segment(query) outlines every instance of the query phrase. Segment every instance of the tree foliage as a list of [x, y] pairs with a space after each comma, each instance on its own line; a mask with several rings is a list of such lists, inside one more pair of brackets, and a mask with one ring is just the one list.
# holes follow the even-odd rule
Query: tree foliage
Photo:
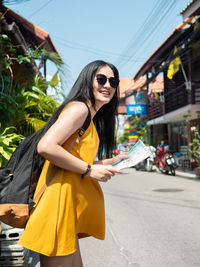
[[1, 168], [5, 167], [12, 154], [16, 148], [18, 144], [22, 141], [24, 137], [21, 135], [15, 133], [14, 130], [17, 130], [13, 127], [7, 127], [0, 135], [0, 168]]
[[55, 99], [47, 95], [47, 90], [50, 85], [53, 88], [58, 92], [57, 88], [59, 81], [57, 72], [49, 83], [39, 72], [37, 73], [32, 71], [36, 65], [35, 64], [35, 60], [48, 59], [52, 60], [57, 66], [61, 66], [63, 64], [62, 60], [58, 54], [49, 52], [43, 49], [35, 48], [37, 49], [29, 49], [24, 55], [20, 54], [16, 46], [12, 44], [11, 40], [7, 35], [2, 33], [0, 36], [0, 112], [1, 132], [7, 127], [14, 126], [18, 134], [28, 135], [43, 127], [45, 123], [52, 114], [58, 105]]

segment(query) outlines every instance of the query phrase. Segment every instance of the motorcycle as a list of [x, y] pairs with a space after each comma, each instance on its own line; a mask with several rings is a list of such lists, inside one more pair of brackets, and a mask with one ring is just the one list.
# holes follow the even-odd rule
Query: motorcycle
[[176, 166], [177, 168], [176, 162], [172, 154], [165, 151], [163, 147], [158, 147], [157, 149], [156, 164], [157, 168], [163, 173], [166, 174], [171, 173], [171, 175], [175, 176], [176, 173], [175, 172]]
[[149, 148], [151, 152], [151, 156], [150, 156], [146, 159], [136, 165], [135, 168], [137, 171], [141, 170], [151, 172], [153, 168], [153, 164], [156, 156], [156, 148], [155, 148], [152, 146], [149, 147]]

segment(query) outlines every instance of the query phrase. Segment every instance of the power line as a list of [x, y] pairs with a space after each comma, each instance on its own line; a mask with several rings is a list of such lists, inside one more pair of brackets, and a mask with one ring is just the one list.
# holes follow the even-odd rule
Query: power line
[[[133, 50], [133, 51], [130, 56], [130, 58], [134, 57], [142, 48], [141, 54], [140, 52], [140, 56], [145, 49], [142, 49], [144, 47], [148, 45], [147, 41], [150, 37], [153, 38], [153, 36], [154, 36], [156, 32], [155, 31], [159, 26], [159, 24], [160, 26], [162, 21], [163, 21], [170, 11], [174, 6], [176, 1], [173, 1], [168, 7], [159, 19], [154, 26], [149, 32], [148, 34], [143, 41], [139, 48]], [[122, 64], [121, 68], [123, 68], [126, 64], [128, 62], [124, 62], [126, 63]], [[132, 67], [134, 66], [134, 62], [131, 66]], [[130, 69], [130, 66], [129, 67]]]
[[[50, 35], [53, 37], [58, 40], [57, 41], [57, 42], [64, 46], [69, 47], [69, 48], [79, 50], [88, 52], [94, 54], [102, 56], [116, 57], [120, 57], [120, 55], [121, 54], [108, 51], [103, 50], [96, 48], [83, 45], [79, 43], [73, 42], [70, 41], [54, 35]], [[123, 60], [127, 60], [129, 58], [125, 56], [124, 55], [121, 59]], [[144, 60], [142, 59], [138, 60], [140, 61]]]
[[[83, 51], [99, 56], [108, 57], [113, 58], [120, 57], [120, 54], [115, 53], [98, 49], [96, 48], [89, 47], [84, 45], [69, 41], [65, 40], [62, 38], [58, 37], [54, 35], [50, 35], [53, 37], [58, 40], [56, 42], [61, 45], [68, 48], [76, 50]], [[128, 62], [145, 62], [143, 61], [147, 58], [137, 58], [133, 59], [133, 58]], [[130, 58], [128, 57], [123, 57], [125, 58], [121, 58], [121, 60], [125, 60], [125, 61]], [[152, 62], [161, 62], [161, 60], [152, 60]]]
[[3, 0], [3, 4], [9, 5], [23, 3], [24, 2], [31, 1], [29, 0]]
[[54, 0], [49, 0], [48, 2], [43, 5], [31, 14], [28, 18], [30, 18], [36, 14], [44, 8], [51, 2]]
[[163, 4], [163, 1], [158, 1], [151, 11], [144, 24], [140, 27], [127, 46], [124, 50], [121, 55], [123, 56], [124, 54], [129, 55], [129, 60], [127, 60], [127, 62], [122, 63], [122, 62], [119, 57], [118, 61], [118, 65], [122, 68], [129, 62], [130, 62], [133, 57], [137, 54], [139, 50], [141, 50], [144, 45], [147, 45], [147, 40], [151, 37], [153, 33], [155, 33], [156, 28], [158, 27], [169, 12], [173, 7], [176, 2], [176, 0], [172, 0], [174, 1], [165, 1]]
[[[143, 37], [148, 28], [148, 25], [151, 26], [153, 20], [155, 19], [155, 15], [154, 15], [158, 9], [162, 7], [159, 5], [163, 2], [160, 0], [158, 0], [153, 8], [150, 12], [145, 21], [142, 25], [133, 36], [125, 48], [122, 52], [121, 55], [128, 54], [129, 50], [133, 48], [133, 44], [134, 46], [140, 43], [139, 40], [139, 38], [140, 40], [142, 35]], [[118, 62], [117, 60], [116, 64], [120, 64], [118, 59]], [[130, 59], [130, 56], [129, 57]]]

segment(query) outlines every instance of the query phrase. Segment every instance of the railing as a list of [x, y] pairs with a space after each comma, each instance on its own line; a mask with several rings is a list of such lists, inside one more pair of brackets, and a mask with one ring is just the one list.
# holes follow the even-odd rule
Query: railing
[[185, 84], [183, 84], [173, 89], [172, 89], [168, 92], [164, 94], [165, 100], [165, 113], [169, 113], [170, 112], [176, 110], [189, 104], [188, 97], [188, 92], [185, 87]]
[[154, 119], [163, 115], [164, 114], [174, 111], [189, 104], [200, 104], [200, 88], [194, 88], [191, 90], [186, 90], [185, 85], [186, 84], [182, 84], [181, 86], [175, 88], [164, 94], [165, 102], [166, 103], [158, 102], [150, 103], [148, 107], [148, 120]]
[[155, 102], [150, 104], [149, 103], [148, 110], [148, 120], [149, 120], [162, 116], [164, 112], [164, 103], [160, 102]]

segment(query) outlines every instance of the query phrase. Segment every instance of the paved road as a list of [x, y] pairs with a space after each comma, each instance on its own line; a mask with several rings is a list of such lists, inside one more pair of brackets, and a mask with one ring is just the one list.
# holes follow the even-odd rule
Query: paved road
[[[136, 172], [135, 169], [127, 169], [123, 175], [117, 175], [109, 182], [102, 185], [105, 196], [106, 212], [106, 241], [100, 241], [93, 238], [82, 239], [80, 243], [84, 267], [124, 267], [128, 266], [135, 267], [193, 267], [200, 266], [200, 181], [180, 175], [175, 177], [161, 174], [154, 172], [150, 173], [140, 172]], [[39, 266], [39, 262], [31, 266]]]

